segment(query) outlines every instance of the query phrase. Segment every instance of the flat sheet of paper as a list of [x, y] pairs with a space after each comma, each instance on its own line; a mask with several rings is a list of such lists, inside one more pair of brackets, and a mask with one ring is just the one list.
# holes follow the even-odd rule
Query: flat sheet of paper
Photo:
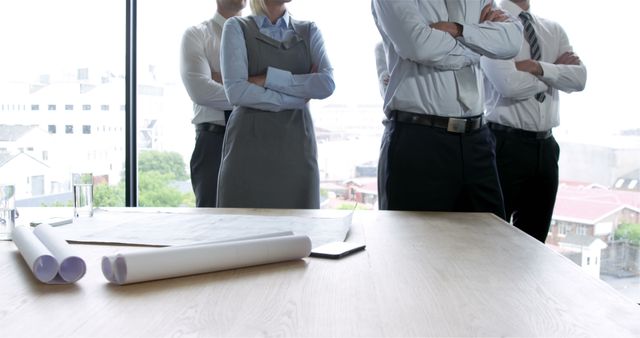
[[97, 210], [92, 218], [76, 219], [73, 224], [56, 227], [56, 231], [68, 241], [77, 242], [129, 244], [157, 246], [168, 246], [212, 242], [287, 231], [292, 231], [295, 235], [307, 235], [312, 240], [312, 248], [334, 241], [344, 241], [351, 225], [352, 212], [346, 212], [335, 217], [321, 218], [290, 216], [273, 216], [201, 214], [147, 211], [135, 209], [131, 211], [113, 211]]

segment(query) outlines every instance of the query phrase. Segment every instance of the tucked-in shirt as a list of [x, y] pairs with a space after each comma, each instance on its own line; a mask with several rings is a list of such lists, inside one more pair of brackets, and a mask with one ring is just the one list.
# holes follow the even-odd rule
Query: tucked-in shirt
[[[469, 111], [457, 100], [457, 90], [454, 70], [469, 66], [474, 70], [478, 84], [478, 89], [482, 95], [481, 75], [478, 68], [480, 55], [487, 55], [497, 58], [507, 59], [516, 56], [522, 44], [522, 26], [516, 17], [506, 22], [460, 22], [463, 27], [463, 36], [457, 39], [453, 38], [449, 33], [431, 28], [430, 24], [449, 20], [445, 0], [416, 1], [372, 0], [373, 16], [385, 46], [390, 79], [385, 96], [384, 110], [387, 115], [393, 110], [400, 110], [423, 114], [459, 117], [482, 114], [481, 107], [476, 111]], [[465, 18], [477, 17], [479, 21], [481, 9], [492, 0], [466, 0], [465, 4], [467, 12]]]
[[[511, 60], [499, 60], [483, 57], [481, 61], [481, 67], [485, 75], [485, 102], [487, 114], [487, 120], [504, 125], [530, 131], [544, 131], [549, 130], [559, 125], [559, 91], [563, 91], [568, 93], [583, 90], [586, 83], [586, 68], [584, 64], [576, 65], [553, 64], [564, 52], [573, 51], [566, 33], [559, 24], [530, 13], [533, 18], [532, 22], [541, 51], [541, 58], [539, 62], [543, 71], [543, 76], [535, 76], [527, 72], [518, 71], [515, 65], [516, 61], [531, 59], [530, 47], [525, 39], [517, 56]], [[516, 17], [522, 12], [521, 8], [510, 1], [502, 1], [501, 7]], [[535, 94], [545, 92], [545, 98], [542, 103], [535, 99]]]
[[[308, 99], [323, 99], [331, 95], [335, 88], [333, 77], [333, 70], [326, 53], [322, 36], [316, 25], [311, 23], [309, 32], [311, 59], [315, 72], [307, 74], [293, 74], [288, 71], [272, 67], [268, 68], [264, 87], [253, 84], [248, 81], [248, 65], [246, 45], [242, 28], [237, 20], [229, 19], [223, 29], [221, 63], [224, 86], [230, 102], [235, 105], [276, 112], [288, 109], [300, 109], [304, 107]], [[285, 41], [295, 34], [289, 13], [285, 12], [273, 25], [265, 15], [250, 16], [256, 23], [262, 33], [278, 41]]]
[[181, 46], [181, 53], [180, 70], [183, 83], [193, 103], [194, 116], [192, 120], [192, 124], [205, 123], [212, 123], [224, 125], [224, 110], [229, 110], [233, 107], [228, 101], [222, 84], [212, 80], [212, 72], [220, 72], [220, 46], [222, 30], [226, 19], [217, 12], [213, 18], [198, 25], [188, 28], [183, 35]]

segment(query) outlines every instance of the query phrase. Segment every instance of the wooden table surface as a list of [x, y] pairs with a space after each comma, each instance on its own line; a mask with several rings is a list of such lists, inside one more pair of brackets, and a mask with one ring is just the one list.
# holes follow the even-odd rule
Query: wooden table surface
[[[73, 285], [44, 285], [34, 278], [12, 242], [0, 242], [0, 337], [111, 337], [248, 336], [367, 336], [592, 336], [609, 337], [640, 336], [640, 307], [603, 282], [584, 273], [575, 264], [490, 214], [356, 211], [348, 240], [366, 242], [366, 250], [339, 260], [313, 258], [234, 270], [121, 286], [109, 285], [100, 271], [100, 257], [122, 249], [114, 246], [74, 245], [88, 264], [88, 275]], [[248, 214], [287, 215], [323, 215], [330, 211], [259, 210], [242, 210]], [[181, 209], [185, 212], [226, 213], [224, 209]]]

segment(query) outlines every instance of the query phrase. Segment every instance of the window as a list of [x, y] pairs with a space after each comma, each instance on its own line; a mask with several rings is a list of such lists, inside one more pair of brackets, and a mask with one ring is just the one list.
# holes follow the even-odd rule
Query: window
[[89, 125], [83, 125], [82, 130], [83, 128], [83, 134], [91, 134], [91, 126]]
[[586, 225], [578, 225], [576, 231], [577, 234], [582, 236], [586, 236], [588, 233], [588, 229]]
[[101, 105], [101, 111], [108, 111], [109, 109], [109, 105]]
[[[125, 0], [103, 0], [83, 1], [71, 0], [24, 0], [0, 2], [0, 13], [13, 13], [0, 19], [0, 30], [11, 34], [0, 34], [0, 44], [22, 53], [4, 53], [0, 69], [0, 85], [16, 89], [11, 101], [20, 103], [3, 102], [5, 111], [28, 110], [35, 112], [53, 99], [77, 104], [65, 104], [65, 111], [80, 109], [87, 111], [108, 104], [114, 114], [84, 114], [81, 121], [58, 115], [57, 110], [47, 114], [20, 114], [16, 125], [38, 125], [56, 139], [56, 125], [64, 126], [69, 139], [84, 137], [78, 146], [86, 159], [93, 152], [105, 153], [104, 159], [86, 163], [94, 173], [107, 176], [111, 187], [118, 186], [125, 159], [124, 113], [126, 109], [125, 94]], [[587, 64], [589, 75], [586, 91], [569, 95], [561, 94], [561, 125], [553, 131], [562, 148], [560, 180], [612, 189], [638, 191], [638, 183], [630, 184], [635, 177], [624, 176], [640, 169], [640, 150], [636, 148], [616, 148], [618, 144], [636, 144], [640, 133], [640, 122], [635, 111], [636, 86], [632, 80], [640, 77], [640, 68], [610, 61], [610, 51], [628, 43], [626, 36], [610, 35], [595, 45], [592, 38], [602, 36], [601, 26], [623, 25], [619, 30], [635, 32], [634, 21], [640, 2], [625, 2], [628, 9], [602, 19], [602, 25], [593, 25], [592, 17], [600, 17], [601, 8], [597, 2], [569, 1], [538, 1], [531, 10], [563, 25], [575, 50]], [[313, 1], [294, 1], [287, 4], [295, 18], [315, 21], [322, 32], [333, 67], [337, 86], [334, 94], [326, 100], [310, 100], [310, 107], [318, 133], [318, 157], [323, 183], [345, 181], [358, 175], [371, 175], [372, 170], [355, 170], [377, 162], [382, 128], [382, 100], [379, 95], [373, 50], [380, 37], [372, 21], [369, 1], [324, 0], [322, 6]], [[149, 144], [150, 148], [137, 150], [179, 154], [186, 169], [193, 147], [193, 127], [190, 122], [191, 104], [179, 78], [177, 49], [185, 28], [210, 18], [212, 10], [211, 0], [192, 0], [187, 7], [179, 2], [138, 0], [138, 37], [136, 74], [140, 90], [137, 98], [137, 121], [157, 121], [153, 124], [139, 125], [138, 144]], [[64, 169], [67, 161], [65, 148], [55, 142], [47, 142], [48, 164], [53, 172]], [[559, 238], [573, 232], [588, 235], [587, 227], [572, 229], [566, 220], [557, 223]], [[180, 191], [178, 205], [191, 207], [190, 190]], [[353, 23], [347, 36], [336, 21]], [[103, 126], [98, 133], [85, 134], [85, 126]], [[39, 22], [38, 27], [21, 29], [25, 22]], [[66, 123], [75, 123], [82, 128], [82, 134], [73, 132], [73, 126]], [[151, 142], [142, 142], [144, 128]], [[628, 278], [630, 284], [640, 282], [640, 277]], [[42, 62], [42, 49], [47, 51], [46, 62]], [[18, 149], [15, 145], [2, 145], [8, 149]], [[575, 15], [576, 5], [584, 15]], [[639, 289], [629, 286], [629, 295]], [[603, 120], [602, 111], [612, 112]], [[181, 177], [178, 181], [188, 182], [188, 178]], [[162, 206], [174, 205], [164, 200]], [[369, 205], [374, 208], [375, 195]], [[65, 181], [55, 187], [65, 187]], [[340, 11], [331, 11], [339, 5]], [[43, 195], [54, 193], [48, 190]]]
[[51, 111], [55, 111], [56, 109], [56, 105], [52, 104], [48, 105], [48, 110]]
[[569, 226], [568, 225], [564, 223], [560, 223], [559, 225], [558, 223], [558, 234], [562, 236], [566, 236], [569, 230]]

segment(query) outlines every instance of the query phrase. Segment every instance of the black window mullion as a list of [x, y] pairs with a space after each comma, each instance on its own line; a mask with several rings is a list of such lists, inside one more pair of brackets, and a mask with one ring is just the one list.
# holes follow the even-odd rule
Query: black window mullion
[[126, 83], [125, 106], [126, 104], [125, 116], [126, 120], [125, 125], [126, 142], [125, 167], [125, 206], [130, 207], [134, 207], [138, 206], [138, 186], [137, 153], [137, 81], [136, 71], [137, 67], [136, 63], [137, 59], [136, 51], [137, 25], [137, 0], [126, 0]]

